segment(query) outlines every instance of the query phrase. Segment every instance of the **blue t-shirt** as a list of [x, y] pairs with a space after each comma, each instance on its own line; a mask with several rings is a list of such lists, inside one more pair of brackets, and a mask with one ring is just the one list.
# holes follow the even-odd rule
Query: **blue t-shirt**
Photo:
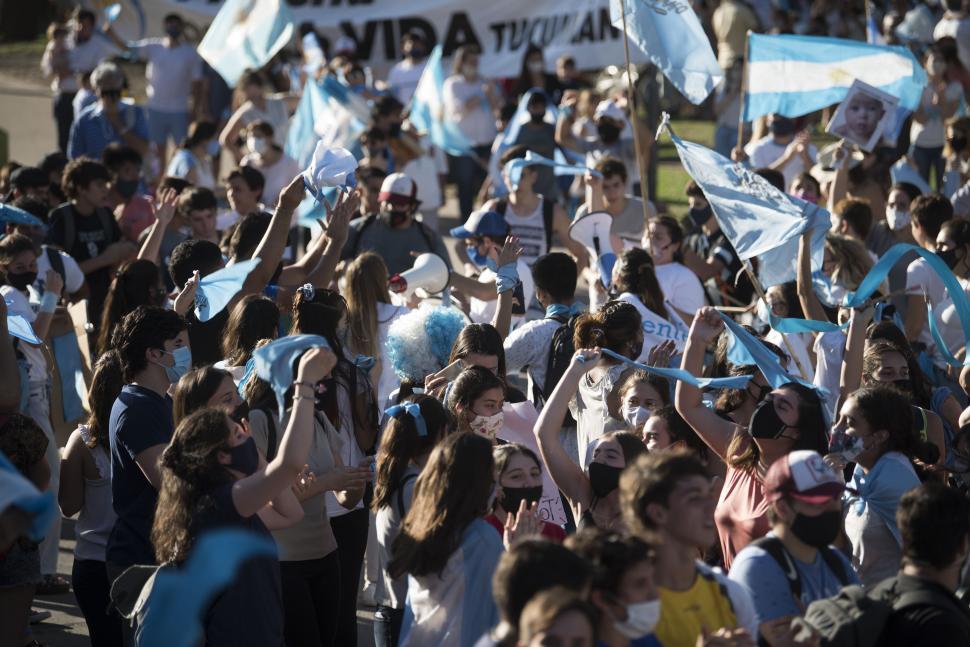
[[[740, 584], [749, 592], [754, 606], [757, 624], [789, 615], [802, 615], [806, 606], [813, 601], [836, 595], [843, 585], [839, 578], [827, 565], [821, 554], [817, 554], [813, 563], [809, 564], [802, 562], [791, 556], [799, 575], [801, 590], [801, 609], [792, 595], [790, 585], [783, 569], [771, 555], [757, 546], [750, 545], [741, 550], [733, 561], [728, 577]], [[859, 580], [848, 559], [837, 549], [831, 548], [843, 566], [843, 571], [847, 579], [846, 584], [859, 584]]]
[[170, 442], [174, 428], [171, 398], [137, 385], [128, 384], [123, 387], [112, 408], [109, 421], [109, 435], [111, 455], [111, 478], [112, 500], [117, 519], [108, 539], [106, 561], [122, 566], [156, 563], [150, 539], [150, 533], [158, 497], [158, 493], [136, 463], [135, 457], [143, 451], [159, 444], [166, 445]]

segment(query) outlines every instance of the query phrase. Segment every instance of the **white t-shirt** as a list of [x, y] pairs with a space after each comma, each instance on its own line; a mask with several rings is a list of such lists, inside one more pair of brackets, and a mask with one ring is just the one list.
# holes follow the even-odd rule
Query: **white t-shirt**
[[[778, 346], [785, 354], [789, 354], [789, 348], [785, 341], [787, 339], [795, 356], [789, 363], [788, 372], [795, 376], [799, 375], [799, 364], [807, 374], [802, 376], [808, 381], [814, 381], [814, 368], [807, 348], [812, 342], [812, 333], [781, 333], [771, 328], [764, 339]], [[794, 359], [797, 358], [797, 365]]]
[[[953, 302], [952, 294], [947, 293], [944, 299], [934, 311], [937, 327], [950, 352], [954, 353], [968, 343], [963, 333], [962, 325]], [[965, 293], [970, 299], [970, 279], [957, 277]]]
[[[479, 80], [469, 82], [462, 76], [452, 76], [445, 80], [443, 89], [446, 114], [450, 120], [456, 122], [458, 128], [468, 139], [473, 146], [491, 145], [496, 133], [496, 128], [485, 91], [483, 81]], [[481, 97], [481, 103], [467, 111], [464, 106], [465, 102], [475, 96]]]
[[[774, 142], [773, 136], [769, 135], [755, 142], [748, 143], [745, 147], [745, 152], [749, 158], [752, 169], [756, 169], [768, 167], [781, 157], [789, 145]], [[796, 177], [807, 170], [800, 156], [796, 155], [781, 170], [785, 179], [785, 191], [789, 188]], [[809, 148], [809, 157], [813, 163], [817, 155], [817, 148], [810, 143]]]
[[546, 374], [553, 337], [556, 331], [562, 324], [554, 319], [545, 318], [537, 320], [529, 321], [514, 329], [506, 338], [504, 342], [507, 373], [514, 373], [526, 367], [529, 380], [529, 394], [531, 398], [534, 383], [541, 391], [545, 389]]
[[970, 69], [970, 17], [966, 17], [959, 19], [949, 17], [945, 17], [936, 24], [933, 33], [933, 40], [937, 41], [945, 37], [952, 37], [956, 40], [958, 56], [965, 69]]
[[[924, 88], [921, 100], [921, 107], [929, 113], [930, 118], [924, 123], [920, 123], [913, 119], [911, 127], [911, 142], [915, 145], [923, 148], [942, 147], [945, 142], [945, 134], [943, 122], [938, 106], [932, 106], [933, 89], [928, 86]], [[963, 87], [956, 81], [948, 83], [943, 94], [944, 102], [949, 103], [959, 100], [963, 93]]]
[[[33, 382], [42, 382], [48, 379], [47, 363], [41, 346], [31, 344], [23, 340], [17, 339], [18, 346], [28, 364], [28, 381]], [[36, 319], [35, 304], [32, 305], [24, 293], [9, 285], [1, 285], [0, 290], [0, 295], [6, 300], [11, 302], [7, 307], [9, 315], [21, 315], [32, 324]]]
[[292, 182], [295, 176], [302, 171], [295, 160], [284, 153], [274, 165], [264, 166], [260, 156], [250, 153], [241, 160], [240, 165], [248, 165], [258, 170], [263, 174], [265, 182], [261, 200], [265, 204], [275, 205], [282, 190]]
[[202, 80], [202, 60], [194, 47], [184, 42], [172, 47], [165, 46], [166, 39], [147, 39], [133, 43], [130, 49], [138, 58], [147, 61], [146, 76], [147, 83], [148, 109], [173, 113], [187, 112], [193, 81]]
[[705, 295], [703, 286], [697, 276], [690, 269], [678, 262], [672, 262], [654, 266], [655, 273], [667, 303], [682, 312], [692, 315], [705, 305]]
[[674, 341], [678, 352], [682, 351], [689, 331], [681, 318], [667, 306], [666, 317], [661, 317], [647, 308], [637, 296], [631, 293], [625, 292], [618, 296], [616, 300], [629, 302], [636, 307], [641, 316], [644, 335], [643, 345], [637, 361], [644, 363], [652, 347], [669, 340]]
[[418, 84], [426, 64], [426, 59], [419, 62], [414, 62], [410, 59], [405, 59], [393, 65], [388, 75], [387, 83], [396, 98], [404, 105], [408, 104]]
[[814, 346], [816, 357], [815, 376], [813, 382], [817, 387], [821, 387], [826, 393], [825, 397], [826, 405], [829, 411], [830, 419], [837, 420], [837, 404], [840, 390], [841, 368], [843, 361], [846, 338], [846, 334], [840, 330], [820, 333], [816, 338]]
[[47, 250], [58, 253], [62, 260], [64, 268], [64, 288], [61, 295], [67, 295], [79, 291], [84, 284], [85, 278], [78, 264], [70, 255], [62, 251], [44, 246], [40, 254], [37, 258], [38, 278], [29, 288], [32, 302], [39, 303], [45, 291], [44, 287], [47, 271], [53, 269], [50, 264]]
[[[939, 277], [921, 257], [910, 263], [907, 268], [906, 281], [906, 289], [907, 295], [916, 295], [921, 297], [925, 293], [928, 297], [931, 304], [934, 308], [944, 300], [946, 296], [945, 286]], [[919, 334], [917, 341], [924, 343], [930, 355], [935, 354], [935, 345], [928, 325], [924, 325]]]
[[407, 162], [400, 171], [413, 179], [417, 187], [417, 198], [420, 202], [419, 210], [434, 210], [442, 207], [442, 190], [438, 175], [443, 174], [437, 160], [433, 156], [433, 150]]
[[289, 114], [286, 102], [277, 95], [267, 95], [265, 99], [265, 109], [261, 110], [250, 101], [246, 101], [238, 108], [236, 113], [239, 117], [240, 123], [245, 126], [256, 121], [265, 121], [271, 125], [274, 131], [273, 140], [282, 144], [286, 142], [286, 138], [289, 125]]
[[[95, 32], [85, 43], [77, 43], [73, 33], [68, 36], [69, 58], [71, 70], [78, 74], [83, 74], [91, 72], [103, 61], [119, 52], [118, 48], [106, 37]], [[77, 83], [74, 78], [69, 82], [65, 79], [61, 86], [62, 91], [69, 91], [78, 87]]]
[[[534, 295], [534, 285], [530, 268], [520, 257], [517, 261], [517, 270], [522, 286], [522, 294], [524, 301], [512, 310], [515, 311], [522, 311], [522, 314], [513, 314], [512, 319], [513, 328], [522, 323], [525, 317], [525, 312]], [[497, 299], [485, 301], [470, 296], [469, 316], [474, 323], [490, 323], [495, 314], [497, 307]], [[486, 283], [494, 282], [496, 278], [496, 273], [486, 267], [479, 275], [479, 282]]]

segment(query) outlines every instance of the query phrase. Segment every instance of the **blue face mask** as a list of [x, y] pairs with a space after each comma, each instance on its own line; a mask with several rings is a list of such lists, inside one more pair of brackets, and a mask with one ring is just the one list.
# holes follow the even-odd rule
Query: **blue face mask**
[[191, 349], [187, 346], [177, 348], [171, 352], [162, 350], [167, 354], [172, 355], [174, 362], [173, 366], [163, 366], [167, 377], [172, 384], [176, 383], [190, 370], [192, 362]]
[[207, 145], [206, 150], [206, 154], [211, 157], [215, 157], [219, 154], [220, 148], [219, 141], [216, 139], [212, 139]]
[[482, 254], [479, 250], [477, 246], [467, 248], [468, 254], [470, 259], [479, 267], [485, 267], [487, 263], [488, 259], [487, 254]]

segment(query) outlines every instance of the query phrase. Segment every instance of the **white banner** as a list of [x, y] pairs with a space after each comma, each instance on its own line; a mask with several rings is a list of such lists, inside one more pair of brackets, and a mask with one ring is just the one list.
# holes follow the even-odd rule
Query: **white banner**
[[[547, 71], [553, 71], [556, 58], [565, 53], [573, 56], [581, 70], [595, 70], [611, 65], [623, 66], [622, 34], [611, 26], [608, 0], [404, 0], [287, 0], [297, 25], [309, 21], [333, 44], [341, 35], [351, 36], [358, 44], [358, 58], [380, 78], [400, 57], [400, 41], [403, 34], [412, 30], [425, 34], [430, 46], [442, 42], [445, 57], [449, 58], [459, 45], [475, 43], [482, 49], [481, 72], [488, 77], [517, 77], [521, 69], [523, 55], [529, 44], [533, 43], [543, 48]], [[168, 13], [177, 12], [201, 30], [206, 28], [222, 4], [222, 0], [122, 0], [122, 14], [116, 27], [128, 38], [161, 34], [163, 17]], [[647, 62], [637, 47], [630, 47], [636, 63]], [[109, 0], [87, 0], [90, 5], [110, 4]]]

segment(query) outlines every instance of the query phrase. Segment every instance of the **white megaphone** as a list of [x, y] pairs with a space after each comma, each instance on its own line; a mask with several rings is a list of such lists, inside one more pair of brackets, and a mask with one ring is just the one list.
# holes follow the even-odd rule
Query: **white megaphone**
[[449, 284], [449, 269], [444, 259], [433, 253], [425, 253], [418, 256], [415, 260], [412, 268], [400, 274], [396, 274], [389, 279], [389, 290], [408, 298], [420, 288], [427, 295], [441, 293]]
[[611, 283], [612, 271], [617, 259], [612, 247], [610, 232], [613, 219], [611, 215], [604, 211], [596, 211], [588, 214], [578, 219], [571, 224], [568, 231], [570, 239], [584, 246], [592, 259], [596, 259], [597, 266], [604, 286], [609, 288]]

